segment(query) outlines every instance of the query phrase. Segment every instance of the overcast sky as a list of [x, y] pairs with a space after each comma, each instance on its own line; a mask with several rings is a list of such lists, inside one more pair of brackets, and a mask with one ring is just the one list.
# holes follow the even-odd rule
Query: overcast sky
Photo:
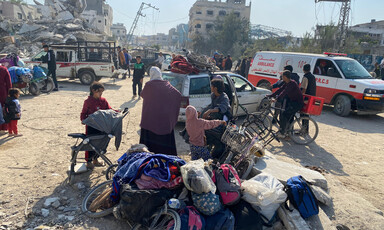
[[[327, 24], [332, 21], [337, 23], [339, 16], [341, 3], [325, 2], [315, 3], [315, 0], [253, 0], [251, 10], [251, 24], [260, 24], [290, 31], [296, 36], [301, 36], [307, 31], [311, 31], [316, 24]], [[151, 34], [155, 34], [159, 32], [168, 33], [169, 29], [181, 23], [187, 23], [189, 10], [196, 0], [107, 0], [106, 2], [113, 8], [114, 14], [114, 23], [124, 23], [128, 32], [132, 24], [142, 1], [158, 7], [159, 11], [149, 8], [142, 11], [147, 17], [141, 17], [135, 32], [136, 35]], [[371, 19], [384, 20], [384, 0], [352, 0], [352, 5], [350, 21], [350, 25], [370, 22]], [[28, 0], [29, 4], [34, 1]], [[247, 5], [251, 2], [247, 0]]]

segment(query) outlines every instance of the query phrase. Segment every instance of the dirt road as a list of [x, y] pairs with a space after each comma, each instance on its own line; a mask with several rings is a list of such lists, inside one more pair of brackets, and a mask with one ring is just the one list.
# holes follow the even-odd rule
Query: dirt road
[[[1, 178], [0, 201], [0, 224], [6, 229], [26, 229], [44, 225], [56, 228], [81, 229], [126, 229], [129, 225], [125, 222], [115, 220], [113, 216], [100, 219], [91, 219], [82, 214], [80, 210], [81, 201], [89, 187], [104, 181], [103, 168], [98, 168], [93, 171], [76, 177], [76, 184], [69, 186], [66, 182], [70, 156], [70, 146], [74, 144], [75, 140], [67, 136], [68, 133], [83, 132], [85, 127], [81, 125], [79, 117], [83, 102], [89, 94], [88, 87], [72, 81], [60, 81], [60, 91], [46, 95], [21, 97], [22, 117], [19, 123], [19, 131], [25, 136], [16, 138], [9, 138], [5, 135], [0, 136], [0, 170]], [[334, 207], [324, 209], [333, 222], [343, 224], [352, 229], [384, 229], [384, 182], [382, 178], [384, 171], [382, 165], [384, 161], [384, 114], [372, 116], [360, 116], [354, 115], [344, 118], [334, 115], [329, 108], [325, 108], [322, 115], [315, 118], [319, 122], [320, 133], [315, 143], [308, 146], [299, 146], [288, 142], [274, 143], [268, 149], [280, 159], [299, 165], [308, 165], [322, 167], [326, 172], [325, 176], [328, 180], [331, 195], [334, 199]], [[103, 79], [106, 89], [103, 96], [107, 99], [113, 108], [130, 107], [130, 114], [124, 119], [122, 144], [117, 152], [111, 143], [108, 149], [110, 159], [117, 160], [131, 144], [139, 143], [138, 135], [142, 101], [131, 99], [132, 94], [131, 79], [124, 80], [118, 79], [115, 83], [109, 79]], [[188, 146], [176, 135], [179, 154], [187, 154]], [[59, 203], [55, 206], [44, 207], [44, 202], [50, 197], [59, 197]], [[182, 128], [182, 124], [178, 124], [175, 133]]]

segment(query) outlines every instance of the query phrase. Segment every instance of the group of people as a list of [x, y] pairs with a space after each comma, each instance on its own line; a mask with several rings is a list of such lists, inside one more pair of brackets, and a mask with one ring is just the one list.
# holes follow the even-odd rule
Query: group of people
[[232, 60], [231, 56], [228, 53], [228, 55], [224, 57], [224, 55], [219, 53], [215, 52], [213, 58], [212, 58], [216, 65], [220, 70], [230, 71], [232, 68], [233, 63]]
[[[174, 128], [177, 122], [181, 100], [181, 93], [173, 87], [169, 82], [162, 79], [162, 75], [160, 70], [157, 66], [150, 69], [150, 79], [145, 85], [142, 91], [139, 86], [139, 94], [143, 99], [142, 114], [140, 126], [141, 126], [140, 143], [146, 145], [151, 152], [158, 153], [164, 153], [170, 155], [177, 155], [176, 145], [174, 137]], [[112, 109], [107, 100], [102, 95], [105, 88], [100, 82], [94, 82], [90, 87], [90, 95], [84, 102], [80, 118], [82, 122], [85, 119], [91, 114], [98, 110]], [[98, 161], [94, 152], [88, 151], [90, 152], [86, 152], [87, 167], [91, 169], [96, 166], [103, 166], [103, 163]], [[86, 126], [86, 134], [94, 134], [101, 131], [93, 129], [92, 127]], [[139, 64], [141, 59], [136, 57]], [[140, 80], [142, 84], [142, 78]]]
[[[117, 47], [118, 57], [118, 64], [120, 68], [126, 70], [126, 71], [123, 76], [123, 79], [126, 79], [127, 73], [128, 75], [129, 79], [131, 75], [130, 70], [130, 63], [132, 59], [132, 56], [129, 54], [127, 49], [125, 48], [122, 49], [121, 46], [119, 46]], [[114, 66], [117, 68], [117, 65]]]
[[[281, 80], [272, 86], [279, 89], [272, 94], [268, 96], [274, 98], [275, 98], [277, 104], [283, 109], [280, 115], [280, 128], [279, 132], [278, 137], [282, 138], [286, 138], [286, 131], [288, 126], [292, 120], [295, 113], [301, 110], [304, 105], [303, 93], [304, 94], [312, 96], [316, 96], [316, 80], [314, 75], [310, 71], [311, 67], [310, 64], [304, 64], [303, 69], [304, 75], [300, 85], [299, 82], [299, 76], [295, 73], [293, 73], [293, 67], [290, 65], [285, 66], [281, 76]], [[303, 124], [305, 128], [309, 124]], [[279, 114], [275, 114], [276, 117]], [[305, 116], [304, 114], [300, 116]]]
[[[142, 112], [140, 125], [141, 129], [140, 134], [140, 144], [146, 145], [151, 152], [172, 155], [177, 155], [176, 144], [174, 134], [174, 129], [178, 119], [182, 94], [167, 81], [162, 79], [162, 74], [160, 68], [153, 66], [150, 70], [150, 79], [145, 85], [139, 95], [143, 100]], [[186, 110], [186, 130], [190, 137], [190, 147], [193, 161], [200, 158], [207, 160], [213, 157], [217, 157], [222, 153], [224, 149], [220, 147], [220, 138], [215, 137], [215, 134], [210, 135], [209, 131], [219, 126], [225, 126], [227, 121], [231, 116], [231, 108], [228, 97], [224, 91], [225, 87], [224, 82], [221, 76], [215, 76], [211, 82], [211, 95], [212, 103], [205, 109], [203, 114], [197, 112], [193, 106], [189, 105]], [[107, 100], [102, 95], [105, 88], [100, 82], [94, 82], [90, 87], [90, 95], [84, 102], [80, 118], [82, 121], [97, 110], [112, 109]], [[87, 167], [91, 169], [96, 166], [101, 166], [104, 164], [98, 161], [94, 152], [86, 152]], [[101, 132], [86, 125], [86, 134], [95, 134]], [[213, 144], [215, 151], [211, 152], [207, 149], [207, 144]]]
[[236, 72], [247, 79], [248, 79], [248, 75], [250, 67], [252, 63], [252, 57], [248, 57], [248, 58], [239, 59], [235, 67], [235, 72]]

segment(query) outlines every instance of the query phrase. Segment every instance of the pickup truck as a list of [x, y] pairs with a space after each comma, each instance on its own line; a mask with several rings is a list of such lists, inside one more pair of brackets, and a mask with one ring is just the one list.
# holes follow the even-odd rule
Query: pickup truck
[[[129, 51], [132, 57], [131, 66], [130, 65], [131, 70], [133, 70], [133, 66], [136, 62], [136, 56], [141, 56], [142, 60], [141, 60], [144, 65], [145, 65], [147, 74], [149, 74], [149, 71], [151, 67], [155, 65], [156, 60], [159, 56], [159, 52], [153, 49], [133, 49]], [[171, 55], [167, 53], [162, 52], [162, 53], [164, 57], [164, 61], [161, 67], [161, 70], [168, 70], [168, 68], [172, 59]]]
[[[99, 81], [103, 77], [112, 77], [115, 69], [113, 60], [116, 58], [116, 47], [115, 42], [94, 42], [84, 41], [82, 42], [78, 42], [67, 44], [53, 44], [49, 46], [55, 53], [57, 69], [56, 70], [56, 76], [59, 78], [73, 78], [71, 79], [79, 78], [82, 84], [89, 85], [95, 81]], [[35, 55], [29, 60], [25, 60], [26, 64], [40, 65], [47, 68], [47, 64], [42, 62], [41, 56], [46, 55], [46, 52], [42, 51]]]

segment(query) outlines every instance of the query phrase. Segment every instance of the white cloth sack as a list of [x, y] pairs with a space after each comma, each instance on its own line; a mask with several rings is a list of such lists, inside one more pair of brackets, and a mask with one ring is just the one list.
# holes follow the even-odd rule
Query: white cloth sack
[[284, 186], [276, 178], [271, 175], [264, 173], [262, 173], [242, 183], [242, 199], [243, 199], [252, 205], [253, 208], [258, 211], [268, 219], [268, 221], [271, 220], [279, 206], [287, 199], [287, 195], [284, 191]]
[[180, 170], [182, 175], [183, 181], [187, 189], [194, 192], [198, 194], [207, 193], [212, 192], [210, 193], [215, 193], [216, 191], [216, 187], [212, 180], [204, 168], [204, 160], [200, 159], [198, 160], [191, 161], [184, 165], [180, 167]]

